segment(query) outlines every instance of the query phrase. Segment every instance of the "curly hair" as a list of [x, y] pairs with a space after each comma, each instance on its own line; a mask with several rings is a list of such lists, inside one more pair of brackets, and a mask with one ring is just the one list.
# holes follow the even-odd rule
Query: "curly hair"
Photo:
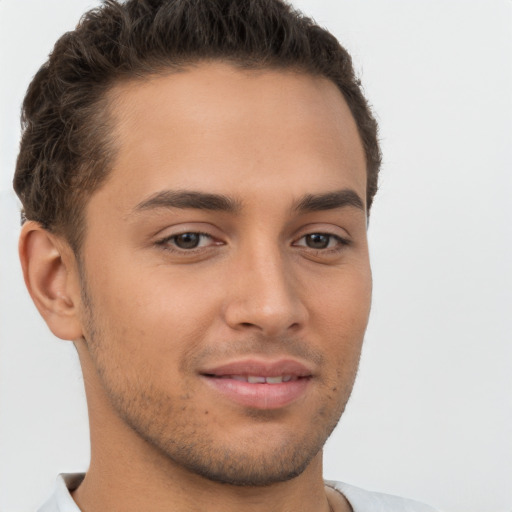
[[46, 229], [64, 236], [75, 251], [79, 250], [85, 231], [83, 212], [88, 199], [107, 178], [116, 151], [112, 139], [113, 125], [108, 113], [108, 91], [117, 83], [183, 69], [188, 65], [202, 61], [218, 60], [249, 69], [292, 69], [316, 76], [326, 77], [336, 84], [343, 95], [356, 122], [365, 153], [367, 169], [367, 207], [369, 211], [376, 192], [381, 159], [376, 122], [353, 69], [351, 57], [332, 34], [281, 0], [105, 0], [101, 6], [86, 13], [74, 30], [63, 35], [57, 42], [48, 60], [39, 70], [29, 86], [22, 108], [22, 136], [13, 185], [23, 205], [22, 218], [37, 221]]

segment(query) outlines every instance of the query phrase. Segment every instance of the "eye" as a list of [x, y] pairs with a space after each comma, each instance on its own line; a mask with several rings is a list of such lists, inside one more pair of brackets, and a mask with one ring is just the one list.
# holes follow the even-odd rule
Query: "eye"
[[186, 232], [167, 237], [157, 242], [160, 245], [170, 250], [180, 250], [184, 251], [202, 248], [214, 244], [214, 241], [211, 235], [205, 233], [195, 232]]
[[205, 235], [199, 233], [195, 233], [191, 232], [192, 233], [185, 233], [178, 235], [173, 236], [171, 239], [178, 248], [185, 249], [191, 249], [196, 248], [200, 245], [201, 241], [205, 239]]
[[331, 249], [333, 250], [340, 249], [344, 246], [349, 244], [349, 241], [339, 236], [327, 233], [311, 233], [301, 237], [294, 245], [297, 246], [305, 247], [316, 250], [327, 250]]

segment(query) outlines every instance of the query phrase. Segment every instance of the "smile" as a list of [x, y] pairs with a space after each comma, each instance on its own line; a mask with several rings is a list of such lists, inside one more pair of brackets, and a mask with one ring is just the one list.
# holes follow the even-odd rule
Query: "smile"
[[210, 375], [214, 378], [231, 379], [242, 382], [247, 382], [251, 384], [279, 384], [284, 382], [288, 382], [294, 380], [296, 380], [300, 377], [289, 375], [271, 377], [248, 375], [224, 375], [220, 376]]
[[305, 395], [312, 381], [312, 371], [303, 364], [293, 360], [265, 361], [255, 360], [243, 360], [229, 363], [201, 372], [201, 376], [206, 384], [219, 396], [223, 399], [241, 406], [256, 409], [269, 410], [282, 408], [290, 405]]

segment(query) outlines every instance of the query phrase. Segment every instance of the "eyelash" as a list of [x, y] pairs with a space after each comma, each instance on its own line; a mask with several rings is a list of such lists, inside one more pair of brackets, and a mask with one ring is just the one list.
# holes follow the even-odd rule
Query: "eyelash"
[[311, 232], [313, 233], [308, 233], [300, 237], [298, 241], [305, 239], [306, 237], [310, 237], [316, 235], [327, 237], [329, 238], [328, 245], [330, 245], [331, 241], [334, 240], [338, 243], [334, 247], [316, 248], [301, 245], [297, 245], [297, 242], [294, 243], [295, 246], [304, 247], [318, 255], [323, 254], [323, 255], [337, 253], [343, 250], [343, 249], [351, 244], [351, 241], [338, 235], [330, 233], [320, 232]]
[[[206, 249], [211, 246], [201, 247], [196, 247], [188, 249], [179, 248], [175, 244], [171, 244], [171, 242], [175, 242], [178, 237], [185, 235], [198, 235], [201, 237], [211, 240], [215, 239], [208, 233], [193, 231], [187, 231], [185, 232], [179, 233], [169, 236], [157, 241], [156, 244], [161, 247], [166, 251], [175, 252], [182, 254], [188, 253], [189, 254], [193, 254], [199, 251]], [[217, 245], [224, 245], [222, 244], [214, 244]]]
[[[325, 255], [339, 253], [346, 247], [351, 245], [351, 241], [338, 235], [322, 232], [312, 232], [303, 235], [292, 244], [295, 247], [303, 247], [309, 251], [316, 255]], [[200, 251], [206, 250], [214, 245], [224, 245], [222, 242], [201, 247], [194, 247], [187, 249], [177, 247], [175, 243], [177, 238], [184, 235], [196, 235], [211, 240], [215, 240], [211, 234], [203, 232], [187, 231], [169, 236], [157, 241], [156, 244], [166, 251], [184, 254], [194, 254]], [[308, 237], [314, 236], [317, 235], [329, 237], [328, 246], [334, 239], [337, 243], [335, 247], [317, 248], [308, 247], [307, 245], [299, 245], [298, 242]]]

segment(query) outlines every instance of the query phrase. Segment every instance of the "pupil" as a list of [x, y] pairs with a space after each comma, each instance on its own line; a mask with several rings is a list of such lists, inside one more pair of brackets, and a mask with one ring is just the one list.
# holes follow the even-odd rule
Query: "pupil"
[[329, 243], [329, 235], [321, 234], [311, 234], [306, 236], [306, 242], [308, 247], [316, 249], [323, 249], [328, 247]]
[[200, 239], [200, 235], [196, 233], [184, 233], [175, 237], [175, 242], [177, 246], [183, 249], [190, 249], [195, 248], [198, 246]]

